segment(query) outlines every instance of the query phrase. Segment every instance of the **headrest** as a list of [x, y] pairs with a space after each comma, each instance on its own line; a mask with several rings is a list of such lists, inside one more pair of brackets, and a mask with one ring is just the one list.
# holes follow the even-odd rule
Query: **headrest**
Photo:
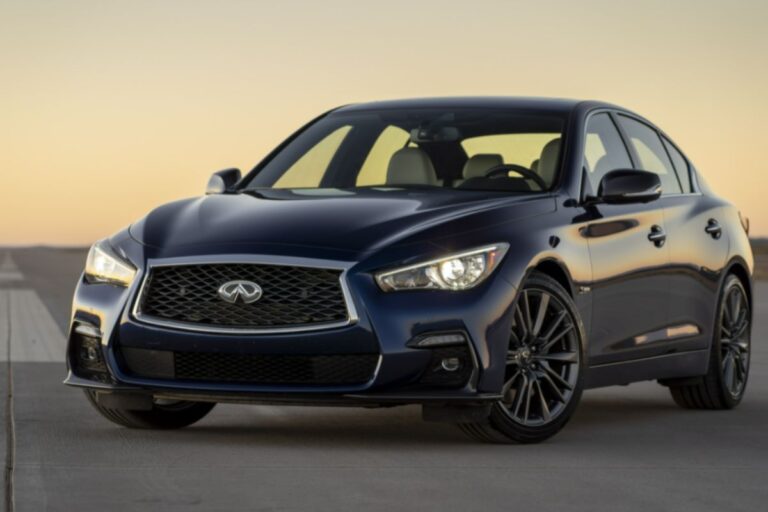
[[484, 177], [489, 170], [498, 166], [503, 165], [503, 157], [499, 154], [476, 154], [467, 160], [463, 168], [462, 175], [464, 179], [468, 179], [478, 177]]
[[395, 152], [390, 159], [387, 172], [387, 184], [419, 184], [434, 185], [438, 184], [436, 173], [429, 157], [424, 151], [418, 148], [406, 147]]
[[538, 165], [537, 172], [548, 185], [551, 185], [554, 181], [554, 177], [557, 170], [561, 143], [561, 139], [557, 138], [546, 144], [542, 150]]

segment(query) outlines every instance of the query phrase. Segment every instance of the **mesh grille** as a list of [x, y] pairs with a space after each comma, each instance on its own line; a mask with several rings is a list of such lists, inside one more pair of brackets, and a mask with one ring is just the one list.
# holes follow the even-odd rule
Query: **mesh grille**
[[159, 351], [129, 348], [123, 349], [124, 363], [129, 373], [141, 377], [203, 381], [233, 382], [257, 385], [350, 385], [366, 383], [372, 379], [378, 363], [378, 354], [312, 355], [263, 355], [220, 353]]
[[367, 383], [373, 376], [378, 359], [376, 354], [295, 356], [271, 355], [248, 356], [229, 354], [179, 352], [175, 353], [175, 374], [178, 379], [227, 381], [262, 384], [345, 385]]
[[[346, 304], [340, 283], [341, 271], [303, 267], [272, 265], [240, 264], [202, 264], [152, 268], [140, 302], [140, 314], [167, 320], [224, 327], [249, 328], [295, 326], [339, 322], [348, 319]], [[222, 284], [236, 280], [246, 280], [256, 282], [262, 289], [262, 297], [252, 304], [224, 302], [218, 295], [218, 289]]]

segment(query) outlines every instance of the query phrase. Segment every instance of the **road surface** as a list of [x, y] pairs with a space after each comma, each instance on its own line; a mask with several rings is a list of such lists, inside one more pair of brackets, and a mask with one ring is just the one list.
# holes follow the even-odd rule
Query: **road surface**
[[220, 405], [205, 419], [189, 429], [168, 432], [136, 431], [115, 427], [90, 409], [80, 391], [63, 386], [64, 329], [67, 324], [72, 290], [86, 255], [80, 250], [19, 249], [0, 252], [0, 380], [6, 400], [4, 437], [0, 441], [6, 463], [5, 502], [17, 511], [293, 511], [493, 510], [642, 511], [756, 511], [768, 509], [768, 391], [768, 283], [758, 283], [751, 379], [746, 399], [736, 411], [686, 411], [675, 406], [665, 388], [651, 382], [586, 392], [574, 420], [557, 436], [545, 444], [533, 446], [498, 446], [473, 443], [450, 425], [421, 422], [418, 407], [373, 410]]

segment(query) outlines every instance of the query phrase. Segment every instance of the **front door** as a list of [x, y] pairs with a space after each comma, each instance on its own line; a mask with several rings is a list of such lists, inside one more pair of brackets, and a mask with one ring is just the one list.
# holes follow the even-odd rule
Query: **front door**
[[648, 355], [665, 334], [669, 319], [669, 281], [666, 271], [669, 261], [663, 211], [652, 203], [647, 205], [600, 205], [595, 208], [595, 220], [588, 222], [582, 230], [582, 235], [587, 238], [591, 258], [593, 279], [591, 284], [592, 308], [593, 313], [589, 341], [590, 365], [634, 359]]
[[[587, 207], [581, 218], [581, 235], [587, 239], [592, 267], [592, 280], [586, 292], [592, 295], [592, 315], [589, 337], [589, 364], [593, 365], [640, 358], [651, 352], [668, 325], [669, 283], [666, 274], [670, 260], [667, 246], [663, 207], [656, 201], [645, 204], [613, 205], [603, 204]], [[591, 116], [587, 124], [587, 136], [584, 150], [585, 192], [593, 195], [598, 191], [600, 179], [612, 170], [633, 168], [633, 160], [620, 134], [615, 118], [606, 111]]]

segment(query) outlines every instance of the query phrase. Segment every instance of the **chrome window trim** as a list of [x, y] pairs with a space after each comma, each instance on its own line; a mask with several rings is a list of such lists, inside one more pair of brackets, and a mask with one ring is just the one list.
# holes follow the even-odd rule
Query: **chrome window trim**
[[[281, 334], [328, 330], [353, 325], [360, 320], [347, 281], [347, 274], [355, 262], [282, 256], [235, 254], [233, 255], [212, 255], [154, 259], [148, 259], [141, 279], [141, 283], [133, 297], [131, 316], [137, 321], [144, 324], [180, 330], [203, 333], [234, 334]], [[159, 267], [216, 264], [247, 264], [288, 266], [337, 270], [341, 270], [340, 284], [347, 311], [347, 319], [343, 321], [281, 327], [257, 328], [246, 328], [211, 326], [163, 319], [149, 315], [142, 314], [139, 307], [146, 283], [153, 268]]]

